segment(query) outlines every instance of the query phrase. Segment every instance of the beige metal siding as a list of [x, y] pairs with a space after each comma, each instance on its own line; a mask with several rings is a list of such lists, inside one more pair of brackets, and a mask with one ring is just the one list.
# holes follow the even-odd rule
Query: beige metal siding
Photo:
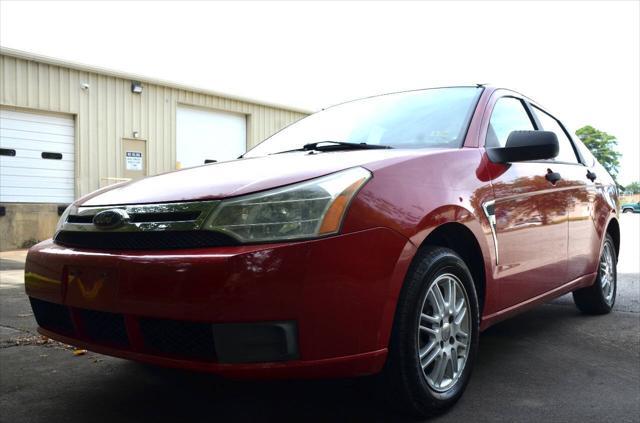
[[[131, 79], [54, 64], [3, 53], [0, 57], [0, 104], [30, 110], [52, 111], [75, 115], [76, 127], [76, 196], [84, 195], [104, 185], [108, 178], [123, 178], [121, 139], [132, 138], [134, 130], [139, 133], [139, 138], [147, 141], [149, 175], [175, 169], [176, 161], [176, 106], [182, 104], [247, 114], [247, 144], [251, 147], [283, 127], [303, 117], [306, 113], [265, 105], [143, 81], [143, 93], [134, 95], [130, 90]], [[84, 83], [89, 83], [89, 88], [84, 90], [80, 87]]]

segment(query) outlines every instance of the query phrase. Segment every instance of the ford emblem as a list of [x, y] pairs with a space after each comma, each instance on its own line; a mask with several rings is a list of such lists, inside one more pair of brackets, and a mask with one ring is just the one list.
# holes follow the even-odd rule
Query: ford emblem
[[129, 216], [125, 210], [119, 209], [112, 209], [108, 210], [105, 210], [98, 213], [93, 217], [93, 224], [97, 227], [101, 229], [114, 229], [119, 227], [123, 225], [129, 221]]

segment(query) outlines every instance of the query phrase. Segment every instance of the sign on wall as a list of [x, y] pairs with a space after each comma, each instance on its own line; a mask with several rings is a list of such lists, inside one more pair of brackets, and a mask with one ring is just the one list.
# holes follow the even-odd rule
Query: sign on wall
[[126, 170], [131, 171], [143, 171], [143, 153], [138, 151], [125, 151], [125, 166]]
[[145, 156], [147, 151], [146, 146], [146, 140], [134, 139], [123, 139], [123, 157], [124, 163], [123, 178], [138, 179], [147, 175], [147, 169]]

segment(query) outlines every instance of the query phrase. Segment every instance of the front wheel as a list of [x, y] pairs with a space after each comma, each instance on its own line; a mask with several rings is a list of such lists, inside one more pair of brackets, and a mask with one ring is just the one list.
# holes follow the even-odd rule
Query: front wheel
[[574, 302], [580, 311], [587, 314], [605, 314], [611, 311], [615, 302], [617, 290], [617, 263], [616, 252], [613, 240], [611, 236], [607, 233], [599, 262], [598, 274], [593, 285], [573, 291], [573, 296]]
[[415, 416], [424, 417], [437, 414], [452, 406], [461, 396], [469, 380], [478, 346], [479, 330], [479, 310], [477, 297], [472, 277], [464, 261], [452, 250], [440, 247], [428, 247], [418, 253], [408, 273], [398, 302], [389, 349], [389, 354], [383, 376], [385, 391], [393, 406], [403, 412]]
[[626, 208], [624, 210], [623, 208], [623, 213], [628, 213], [633, 211], [632, 209]]

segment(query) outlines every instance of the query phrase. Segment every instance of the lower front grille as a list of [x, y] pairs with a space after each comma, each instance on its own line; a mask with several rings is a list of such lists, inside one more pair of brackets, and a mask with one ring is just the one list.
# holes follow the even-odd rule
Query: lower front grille
[[80, 316], [86, 336], [92, 341], [101, 344], [105, 344], [120, 347], [129, 347], [129, 342], [123, 315], [113, 313], [82, 309], [77, 311]]
[[70, 334], [74, 332], [74, 328], [68, 308], [62, 305], [40, 300], [35, 298], [30, 298], [31, 306], [38, 325], [43, 328], [64, 334]]
[[141, 318], [139, 321], [141, 333], [144, 341], [145, 347], [153, 351], [164, 355], [173, 356], [179, 356], [209, 361], [215, 360], [215, 355], [212, 328], [211, 324], [205, 323], [159, 319]]
[[153, 250], [199, 248], [222, 246], [237, 245], [238, 241], [231, 237], [218, 232], [199, 230], [192, 231], [139, 231], [133, 232], [61, 231], [56, 235], [54, 242], [59, 245], [76, 248], [82, 248], [98, 250]]
[[[70, 338], [68, 342], [73, 344], [73, 340], [84, 341], [88, 343], [171, 358], [223, 363], [248, 363], [285, 361], [299, 358], [298, 347], [297, 322], [293, 321], [282, 321], [226, 324], [220, 323], [195, 322], [132, 316], [125, 316], [121, 314], [93, 310], [74, 308], [37, 299], [29, 298], [39, 327]], [[133, 333], [130, 341], [128, 333]], [[129, 321], [134, 325], [128, 328]]]

